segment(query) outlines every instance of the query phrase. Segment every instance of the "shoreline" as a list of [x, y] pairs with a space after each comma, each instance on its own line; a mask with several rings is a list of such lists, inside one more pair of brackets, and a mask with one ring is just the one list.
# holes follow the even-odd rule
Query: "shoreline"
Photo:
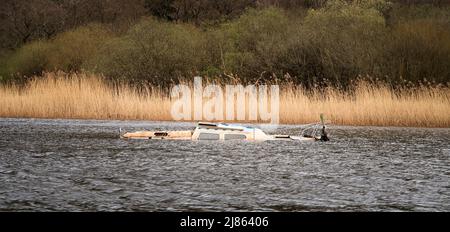
[[[158, 123], [196, 123], [201, 121], [195, 121], [193, 120], [189, 121], [167, 120], [136, 119], [129, 119], [107, 118], [62, 118], [40, 117], [0, 117], [0, 121], [9, 119], [16, 120], [51, 120], [58, 121], [56, 120], [67, 121], [71, 120], [76, 121], [103, 121], [132, 122], [143, 123], [147, 122]], [[391, 128], [406, 129], [410, 128], [425, 129], [450, 129], [450, 126], [413, 126], [391, 125], [379, 125], [373, 124], [369, 125], [359, 124], [336, 124], [332, 123], [326, 123], [327, 126], [340, 127], [355, 127], [362, 128], [366, 127], [377, 128]], [[227, 121], [211, 121], [214, 122], [219, 122], [239, 124], [256, 124], [265, 125], [269, 124], [268, 122], [242, 121]], [[279, 123], [275, 125], [288, 126], [292, 126], [297, 125], [299, 126], [306, 125], [317, 122], [311, 122], [307, 123]]]

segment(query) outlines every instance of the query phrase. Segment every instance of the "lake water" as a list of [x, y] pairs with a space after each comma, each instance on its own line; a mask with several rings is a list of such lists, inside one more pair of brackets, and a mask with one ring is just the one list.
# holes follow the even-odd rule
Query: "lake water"
[[[329, 127], [331, 142], [268, 141], [264, 142], [227, 141], [216, 142], [198, 141], [141, 140], [123, 140], [118, 138], [118, 127], [128, 130], [149, 129], [173, 130], [194, 128], [194, 123], [112, 121], [7, 119], [0, 119], [0, 211], [236, 211], [446, 211], [450, 211], [450, 129], [358, 127]], [[278, 128], [275, 133], [299, 134], [301, 127], [285, 125]]]

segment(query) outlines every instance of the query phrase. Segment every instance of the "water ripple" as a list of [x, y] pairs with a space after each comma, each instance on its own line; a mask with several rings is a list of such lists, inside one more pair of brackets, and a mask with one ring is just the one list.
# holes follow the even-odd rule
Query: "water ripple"
[[[245, 142], [239, 141], [209, 142], [145, 140], [130, 141], [118, 139], [118, 127], [134, 130], [162, 128], [170, 130], [191, 129], [194, 123], [137, 122], [129, 121], [0, 119], [0, 184], [0, 211], [181, 211], [251, 211], [255, 210], [274, 211], [450, 211], [450, 129], [358, 127], [331, 127], [332, 140], [328, 143], [275, 142]], [[294, 126], [281, 126], [274, 132], [293, 134], [299, 133], [301, 128]]]

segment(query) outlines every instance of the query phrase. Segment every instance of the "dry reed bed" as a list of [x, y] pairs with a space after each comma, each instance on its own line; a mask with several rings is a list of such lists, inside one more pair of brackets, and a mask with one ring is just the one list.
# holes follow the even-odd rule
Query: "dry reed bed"
[[[0, 86], [0, 117], [66, 118], [93, 119], [167, 120], [172, 120], [170, 112], [172, 103], [167, 94], [163, 94], [158, 88], [151, 88], [139, 92], [125, 85], [119, 85], [114, 89], [98, 76], [83, 74], [60, 74], [48, 73], [42, 78], [36, 78], [28, 82], [26, 86], [21, 88], [13, 85]], [[408, 126], [429, 127], [450, 127], [450, 92], [448, 88], [428, 87], [422, 87], [411, 90], [394, 91], [385, 85], [360, 82], [352, 94], [333, 89], [329, 89], [324, 92], [315, 91], [308, 92], [299, 87], [283, 87], [280, 92], [280, 117], [281, 123], [297, 124], [316, 122], [320, 113], [325, 113], [327, 117], [333, 124], [346, 125]]]

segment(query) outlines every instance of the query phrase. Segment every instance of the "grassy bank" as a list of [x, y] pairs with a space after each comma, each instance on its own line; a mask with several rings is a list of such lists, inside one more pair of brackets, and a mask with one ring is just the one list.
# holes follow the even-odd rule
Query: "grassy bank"
[[[353, 91], [342, 91], [335, 88], [331, 88], [320, 91], [307, 91], [300, 86], [281, 86], [280, 95], [280, 119], [282, 123], [304, 123], [317, 122], [319, 113], [325, 113], [333, 124], [346, 125], [410, 126], [429, 127], [450, 127], [450, 90], [445, 87], [418, 87], [410, 89], [393, 90], [385, 84], [380, 83], [358, 82], [352, 87]], [[0, 86], [0, 117], [68, 118], [99, 119], [165, 120], [172, 120], [170, 112], [172, 101], [167, 94], [155, 87], [142, 88], [138, 91], [124, 84], [112, 86], [98, 76], [85, 74], [55, 74], [49, 73], [43, 78], [37, 78], [27, 83], [25, 87], [10, 85]]]

